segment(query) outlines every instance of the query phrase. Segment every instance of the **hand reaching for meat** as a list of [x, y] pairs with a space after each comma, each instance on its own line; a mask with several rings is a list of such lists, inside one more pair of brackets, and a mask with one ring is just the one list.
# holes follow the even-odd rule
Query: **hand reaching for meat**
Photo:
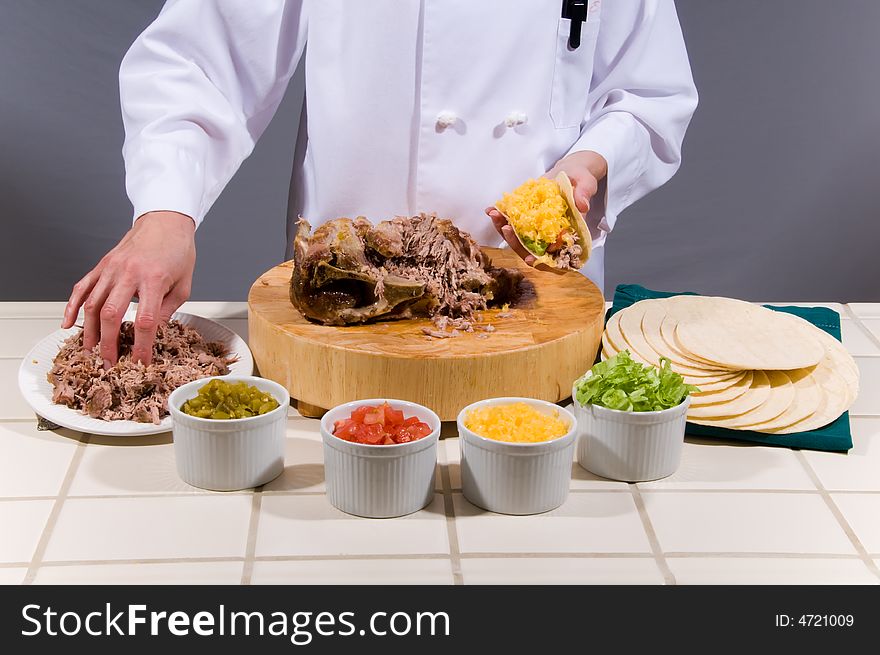
[[106, 367], [116, 363], [118, 356], [118, 341], [121, 322], [132, 298], [137, 295], [138, 301], [132, 357], [149, 365], [158, 324], [169, 320], [171, 316], [189, 297], [195, 260], [194, 223], [190, 217], [176, 212], [156, 211], [142, 215], [119, 243], [84, 277], [74, 286], [65, 310], [62, 327], [72, 327], [81, 308], [85, 309], [83, 348], [90, 349], [100, 342], [100, 351]]
[[[591, 200], [597, 191], [599, 181], [607, 175], [607, 163], [603, 156], [593, 151], [581, 151], [572, 153], [558, 161], [544, 176], [551, 179], [561, 172], [565, 172], [569, 177], [574, 188], [575, 205], [585, 215], [589, 209]], [[528, 265], [534, 266], [537, 258], [528, 252], [519, 241], [504, 217], [495, 207], [488, 207], [485, 212], [491, 218], [496, 229], [515, 253], [521, 257]]]

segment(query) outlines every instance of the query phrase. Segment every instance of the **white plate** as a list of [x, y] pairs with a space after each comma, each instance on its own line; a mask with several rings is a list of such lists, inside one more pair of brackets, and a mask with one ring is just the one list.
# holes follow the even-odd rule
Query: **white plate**
[[[24, 358], [19, 371], [19, 388], [24, 398], [38, 415], [60, 426], [85, 433], [114, 436], [134, 436], [155, 434], [172, 430], [172, 420], [170, 415], [163, 418], [159, 425], [126, 420], [106, 421], [93, 418], [67, 406], [52, 402], [52, 386], [47, 379], [47, 375], [62, 344], [70, 336], [78, 332], [79, 328], [73, 327], [54, 332], [38, 343]], [[177, 312], [172, 317], [181, 323], [194, 328], [208, 341], [218, 341], [227, 346], [231, 353], [238, 356], [239, 360], [229, 366], [231, 374], [252, 375], [254, 366], [252, 354], [244, 340], [234, 332], [221, 324], [203, 317]], [[131, 310], [125, 315], [125, 320], [133, 320], [135, 312]]]

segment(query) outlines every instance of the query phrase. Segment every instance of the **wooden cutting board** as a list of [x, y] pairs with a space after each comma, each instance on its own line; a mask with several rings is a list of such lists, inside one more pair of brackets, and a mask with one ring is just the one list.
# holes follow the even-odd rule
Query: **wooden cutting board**
[[299, 403], [302, 414], [314, 416], [338, 404], [360, 399], [384, 398], [414, 401], [433, 409], [442, 420], [454, 420], [462, 407], [481, 399], [503, 396], [524, 396], [557, 402], [570, 396], [572, 383], [593, 365], [603, 330], [604, 299], [598, 288], [580, 273], [557, 274], [532, 269], [510, 250], [486, 249], [495, 265], [522, 269], [525, 276], [523, 297], [500, 318], [501, 308], [482, 312], [483, 322], [493, 324], [495, 332], [476, 331], [445, 340], [424, 335], [421, 327], [433, 327], [429, 319], [398, 320], [346, 327], [326, 326], [307, 321], [291, 304], [288, 293], [292, 262], [285, 262], [266, 272], [251, 287], [248, 298], [249, 345], [261, 375], [284, 385]]

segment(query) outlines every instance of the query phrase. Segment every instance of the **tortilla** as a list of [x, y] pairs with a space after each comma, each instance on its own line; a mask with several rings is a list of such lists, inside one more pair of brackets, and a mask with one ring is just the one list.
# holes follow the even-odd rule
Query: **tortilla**
[[762, 427], [758, 431], [776, 434], [786, 434], [819, 429], [838, 419], [850, 405], [848, 386], [846, 380], [832, 368], [819, 366], [813, 374], [818, 382], [821, 389], [821, 403], [812, 414], [803, 420], [781, 428], [767, 427]]
[[[699, 376], [693, 376], [679, 369], [675, 363], [670, 363], [671, 369], [682, 375], [685, 383], [697, 386], [703, 391], [715, 391], [728, 388], [741, 380], [748, 372], [738, 371], [715, 372], [708, 370]], [[617, 329], [617, 313], [609, 319], [602, 337], [602, 353], [600, 358], [604, 360], [619, 353], [623, 350], [628, 350], [632, 359], [641, 364], [653, 366], [655, 365], [626, 345], [622, 348], [618, 348], [615, 344], [614, 338], [622, 339], [622, 336]], [[614, 336], [615, 332], [618, 336]]]
[[753, 375], [753, 379], [748, 391], [731, 401], [711, 405], [691, 406], [687, 414], [688, 420], [697, 423], [716, 425], [715, 420], [724, 417], [738, 416], [754, 410], [766, 402], [770, 395], [771, 387], [770, 380], [765, 372], [756, 370]]
[[735, 400], [728, 403], [722, 403], [714, 406], [719, 412], [730, 411], [726, 415], [707, 417], [702, 417], [706, 422], [715, 426], [729, 428], [744, 428], [749, 425], [769, 421], [778, 417], [790, 407], [795, 397], [795, 390], [791, 380], [783, 371], [766, 371], [769, 382], [769, 392], [764, 402], [759, 405], [744, 412], [740, 412]]
[[[608, 320], [603, 338], [603, 345], [607, 336], [609, 348], [616, 353], [625, 349], [629, 351], [633, 359], [641, 363], [659, 367], [660, 363], [659, 355], [652, 349], [648, 348], [642, 339], [638, 348], [631, 343], [628, 336], [621, 331], [621, 322], [627, 309], [616, 313]], [[721, 380], [734, 378], [740, 371], [716, 369], [702, 369], [678, 364], [670, 360], [671, 368], [686, 378], [699, 378], [707, 383]], [[634, 336], [634, 340], [639, 338]]]
[[675, 322], [674, 336], [677, 347], [689, 356], [714, 366], [735, 369], [789, 370], [814, 366], [824, 357], [824, 348], [807, 326], [808, 321], [746, 302], [727, 298], [700, 296], [676, 296], [666, 300], [667, 319]]
[[651, 347], [657, 352], [668, 358], [673, 362], [692, 367], [704, 369], [710, 365], [688, 356], [675, 347], [674, 344], [669, 344], [661, 337], [661, 326], [666, 314], [662, 299], [640, 301], [638, 304], [645, 303], [641, 326], [643, 336]]
[[592, 238], [584, 217], [577, 207], [574, 197], [573, 186], [569, 177], [563, 170], [554, 179], [557, 183], [570, 209], [570, 219], [578, 244], [582, 247], [581, 262], [582, 267], [585, 264], [591, 255], [592, 249]]
[[693, 393], [688, 416], [689, 421], [704, 425], [777, 434], [786, 434], [820, 428], [835, 420], [853, 404], [859, 392], [859, 371], [855, 361], [840, 342], [823, 330], [796, 316], [733, 299], [695, 296], [675, 296], [670, 298], [642, 300], [618, 312], [609, 320], [602, 338], [604, 359], [627, 349], [634, 360], [646, 365], [659, 366], [662, 359], [668, 360], [672, 369], [681, 374], [685, 382], [699, 387], [700, 391]]
[[742, 427], [754, 431], [766, 431], [770, 429], [783, 429], [801, 421], [815, 414], [824, 401], [822, 388], [813, 375], [814, 369], [800, 369], [793, 371], [789, 371], [785, 374], [791, 379], [795, 392], [795, 397], [788, 409], [777, 417], [768, 421], [751, 423]]
[[753, 378], [754, 373], [751, 371], [746, 371], [734, 383], [714, 389], [708, 388], [704, 386], [696, 385], [700, 388], [700, 392], [691, 394], [691, 406], [711, 405], [730, 401], [744, 394], [750, 388]]
[[669, 360], [674, 370], [683, 375], [688, 375], [694, 377], [718, 377], [732, 373], [732, 370], [719, 367], [711, 368], [695, 360], [688, 360], [671, 352], [671, 349], [655, 349], [647, 339], [644, 328], [644, 316], [652, 301], [646, 300], [636, 303], [617, 313], [620, 317], [617, 326], [622, 336], [632, 349], [656, 366], [660, 366], [660, 358], [664, 357]]

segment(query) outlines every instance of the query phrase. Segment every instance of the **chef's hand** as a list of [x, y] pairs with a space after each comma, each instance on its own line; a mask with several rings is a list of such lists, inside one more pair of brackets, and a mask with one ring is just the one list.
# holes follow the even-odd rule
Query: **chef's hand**
[[[599, 154], [592, 151], [582, 151], [572, 153], [561, 159], [544, 176], [552, 179], [562, 171], [566, 172], [572, 182], [576, 207], [585, 215], [589, 209], [590, 201], [597, 191], [599, 181], [607, 175], [607, 161]], [[537, 258], [528, 252], [522, 245], [502, 214], [494, 207], [489, 207], [485, 211], [491, 218], [496, 229], [514, 251], [529, 265], [534, 266]]]
[[118, 358], [118, 341], [121, 322], [133, 296], [137, 296], [138, 304], [134, 328], [133, 358], [149, 365], [158, 324], [169, 320], [171, 316], [189, 297], [196, 256], [194, 238], [195, 226], [191, 218], [178, 212], [156, 211], [142, 215], [117, 245], [84, 277], [75, 285], [65, 309], [62, 328], [72, 327], [81, 308], [85, 309], [83, 347], [90, 350], [100, 341], [100, 351], [105, 367], [113, 366]]

